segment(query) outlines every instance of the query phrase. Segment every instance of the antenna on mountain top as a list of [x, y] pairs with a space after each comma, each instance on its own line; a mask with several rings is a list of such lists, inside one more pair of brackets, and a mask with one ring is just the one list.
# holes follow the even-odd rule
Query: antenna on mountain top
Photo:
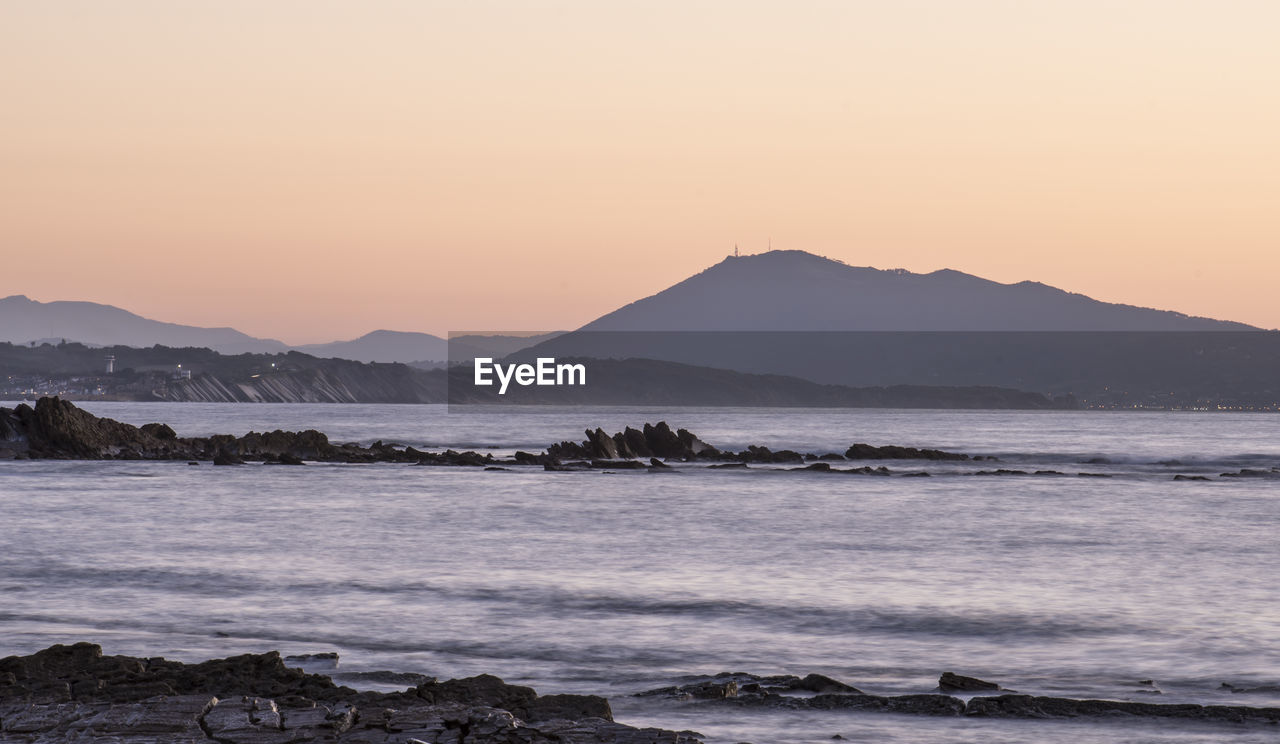
[[735, 243], [735, 251], [734, 256], [735, 258], [739, 257], [739, 251], [738, 244]]
[[768, 240], [768, 250], [770, 251], [772, 250], [771, 245], [771, 237], [769, 237]]

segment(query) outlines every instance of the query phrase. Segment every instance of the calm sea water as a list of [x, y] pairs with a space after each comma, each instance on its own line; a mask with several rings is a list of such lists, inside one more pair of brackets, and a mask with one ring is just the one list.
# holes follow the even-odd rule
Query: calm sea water
[[[392, 670], [455, 677], [487, 672], [546, 691], [608, 694], [621, 722], [697, 730], [713, 742], [817, 742], [833, 736], [876, 742], [1155, 741], [1274, 741], [1275, 729], [1163, 722], [991, 722], [868, 714], [755, 712], [687, 706], [628, 696], [688, 675], [731, 671], [829, 674], [875, 694], [930, 692], [942, 670], [980, 676], [1027, 693], [1156, 701], [1278, 705], [1280, 694], [1230, 694], [1219, 685], [1280, 685], [1280, 539], [1280, 478], [1174, 482], [1173, 476], [1280, 467], [1280, 418], [1265, 414], [584, 408], [470, 415], [431, 406], [373, 406], [86, 403], [92, 412], [136, 424], [164, 420], [183, 435], [317, 427], [336, 441], [390, 441], [430, 449], [537, 450], [598, 425], [610, 431], [664, 419], [727, 449], [757, 444], [819, 452], [842, 451], [853, 442], [926, 446], [1001, 457], [999, 467], [1060, 470], [1065, 476], [981, 477], [970, 474], [990, 463], [887, 463], [893, 470], [928, 470], [932, 478], [886, 478], [761, 471], [561, 473], [388, 465], [218, 468], [177, 463], [17, 461], [0, 463], [0, 654], [30, 653], [53, 643], [92, 639], [111, 652], [191, 660], [276, 648], [286, 654], [339, 651], [341, 672]], [[1164, 695], [1139, 692], [1149, 678]]]

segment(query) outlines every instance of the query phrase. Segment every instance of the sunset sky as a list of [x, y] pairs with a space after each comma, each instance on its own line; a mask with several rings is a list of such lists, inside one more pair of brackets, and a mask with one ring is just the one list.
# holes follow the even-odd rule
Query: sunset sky
[[891, 1], [402, 2], [94, 0], [83, 2], [3, 2], [0, 15], [0, 295], [104, 301], [159, 320], [222, 326], [297, 343], [350, 338], [377, 328], [430, 331], [567, 329], [670, 285], [732, 253], [794, 247], [859, 265], [927, 271], [949, 267], [1005, 282], [1032, 279], [1104, 299], [1279, 327], [1280, 316], [1280, 2], [1156, 0]]

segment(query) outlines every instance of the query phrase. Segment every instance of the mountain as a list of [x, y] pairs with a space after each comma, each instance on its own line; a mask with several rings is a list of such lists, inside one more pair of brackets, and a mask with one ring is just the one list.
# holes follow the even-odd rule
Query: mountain
[[207, 347], [226, 354], [279, 352], [288, 349], [281, 341], [255, 338], [231, 328], [205, 328], [152, 320], [113, 306], [88, 302], [71, 301], [37, 302], [20, 294], [0, 299], [0, 341], [25, 344], [37, 339], [63, 339], [101, 346], [123, 345], [137, 347], [149, 347], [157, 344], [176, 347]]
[[667, 289], [602, 316], [580, 329], [590, 331], [1163, 331], [1258, 330], [1245, 324], [1190, 316], [1181, 313], [1103, 302], [1033, 281], [1003, 284], [949, 269], [924, 274], [853, 266], [798, 250], [776, 251], [751, 256], [731, 257]]
[[292, 348], [317, 357], [348, 359], [363, 362], [390, 362], [445, 361], [448, 357], [448, 343], [445, 339], [426, 333], [377, 330], [353, 340], [297, 346]]
[[[561, 332], [525, 336], [511, 335], [484, 335], [474, 334], [454, 336], [447, 340], [427, 333], [379, 330], [350, 341], [295, 346], [295, 350], [318, 357], [347, 359], [365, 362], [397, 362], [409, 364], [427, 362], [443, 363], [451, 359], [460, 360], [486, 356], [499, 358], [558, 336]], [[422, 365], [430, 368], [437, 365]]]
[[290, 347], [277, 340], [256, 338], [231, 328], [205, 328], [151, 320], [111, 305], [72, 301], [37, 302], [20, 294], [0, 299], [0, 341], [18, 344], [57, 344], [64, 340], [97, 347], [122, 346], [141, 348], [155, 346], [208, 348], [226, 354], [253, 353], [274, 353], [296, 350], [316, 357], [387, 363], [447, 362], [451, 348], [456, 359], [479, 356], [503, 357], [510, 353], [554, 337], [556, 333], [531, 336], [511, 335], [466, 335], [448, 340], [426, 333], [377, 330], [352, 340]]
[[535, 358], [648, 359], [755, 374], [785, 375], [818, 383], [854, 387], [907, 385], [957, 387], [990, 386], [1107, 401], [1116, 405], [1160, 405], [1174, 398], [1190, 406], [1230, 400], [1268, 408], [1280, 404], [1280, 332], [1264, 331], [1244, 324], [1099, 301], [1034, 282], [1002, 284], [952, 270], [924, 274], [850, 266], [800, 251], [776, 251], [748, 257], [731, 257], [659, 293], [616, 310], [575, 331], [518, 352], [510, 359], [529, 360]]
[[452, 336], [448, 343], [450, 359], [454, 361], [468, 361], [477, 357], [488, 357], [498, 359], [557, 337], [564, 334], [563, 330], [541, 334], [529, 335], [487, 335], [473, 334]]

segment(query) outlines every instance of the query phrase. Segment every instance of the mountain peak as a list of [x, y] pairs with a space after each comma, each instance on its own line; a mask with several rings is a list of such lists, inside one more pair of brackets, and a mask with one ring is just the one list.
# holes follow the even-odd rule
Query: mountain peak
[[799, 250], [776, 250], [745, 256], [731, 256], [653, 296], [633, 302], [586, 325], [582, 330], [625, 331], [725, 330], [734, 331], [1088, 331], [1254, 330], [1245, 324], [1191, 317], [1178, 313], [1102, 302], [1030, 280], [1007, 285], [948, 268], [921, 275], [907, 270], [861, 267]]

